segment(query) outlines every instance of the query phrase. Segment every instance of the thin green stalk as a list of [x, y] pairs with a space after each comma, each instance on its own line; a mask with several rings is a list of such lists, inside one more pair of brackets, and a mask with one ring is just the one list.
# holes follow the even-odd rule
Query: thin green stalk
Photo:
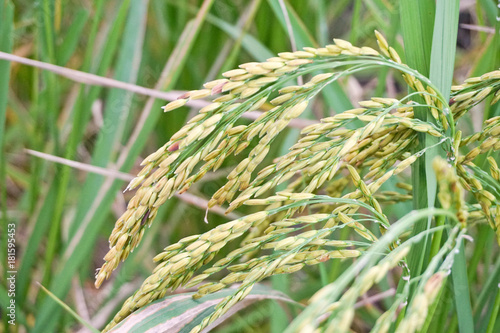
[[[491, 44], [490, 49], [489, 47], [488, 52], [489, 62], [488, 67], [492, 69], [497, 69], [500, 65], [500, 18], [500, 3], [496, 0], [497, 4], [496, 13], [497, 13], [496, 18], [493, 22], [495, 22], [495, 30]], [[490, 106], [488, 102], [485, 106], [484, 117], [482, 117], [486, 120], [493, 116], [497, 116], [500, 111], [500, 107], [498, 103], [495, 105], [491, 105]], [[489, 5], [490, 7], [493, 1], [489, 1]]]
[[[57, 91], [56, 76], [52, 73], [44, 70], [41, 74], [44, 85], [41, 101], [43, 111], [39, 114], [39, 121], [42, 129], [40, 141], [40, 148], [45, 149], [49, 147], [54, 150], [54, 154], [59, 154], [59, 135], [57, 125], [57, 119], [59, 111], [58, 105], [59, 97]], [[40, 55], [42, 60], [50, 63], [56, 63], [55, 52], [54, 10], [53, 1], [49, 0], [44, 0], [38, 9], [39, 11], [40, 21], [43, 28], [39, 31], [40, 35], [39, 41]], [[44, 262], [45, 266], [42, 281], [43, 284], [47, 284], [50, 280], [52, 271], [51, 267], [53, 258], [60, 243], [58, 238], [59, 232], [59, 220], [52, 223], [47, 246], [46, 256]], [[34, 165], [36, 169], [35, 174], [41, 175], [40, 170], [43, 166], [43, 163], [37, 163]], [[54, 181], [59, 184], [59, 178]], [[44, 295], [38, 294], [39, 297]]]
[[73, 317], [84, 326], [93, 333], [98, 333], [99, 331], [81, 317], [66, 304], [56, 296], [43, 286], [43, 285], [39, 284], [40, 288], [49, 295], [49, 297], [53, 299], [56, 302]]
[[[30, 162], [31, 177], [30, 178], [30, 185], [28, 189], [29, 197], [29, 201], [28, 210], [30, 214], [33, 214], [38, 200], [40, 189], [39, 183], [40, 179], [42, 161], [39, 159], [32, 158]], [[31, 114], [33, 114], [33, 119], [37, 122], [43, 112], [42, 108], [39, 108], [40, 102], [40, 81], [39, 83], [40, 71], [37, 67], [33, 67], [32, 72], [32, 87], [31, 91], [32, 101]], [[32, 132], [30, 140], [30, 146], [37, 150], [41, 150], [43, 146], [43, 141], [41, 137], [41, 133], [42, 129], [37, 126]], [[35, 51], [35, 57], [37, 57], [37, 51]]]
[[322, 286], [326, 286], [329, 282], [328, 274], [326, 265], [324, 263], [320, 263], [319, 266], [320, 277]]
[[[316, 11], [316, 34], [318, 41], [321, 45], [326, 45], [328, 42], [328, 28], [327, 15], [326, 8], [324, 0], [314, 0], [314, 4]], [[335, 4], [338, 5], [338, 2]]]
[[[434, 235], [432, 240], [430, 252], [429, 257], [429, 259], [432, 259], [438, 252], [441, 245], [442, 235], [443, 235], [443, 231], [437, 231]], [[445, 218], [441, 216], [436, 219], [436, 226], [441, 226], [445, 224]]]
[[354, 44], [356, 44], [359, 36], [358, 35], [360, 28], [359, 30], [359, 26], [361, 19], [360, 17], [361, 13], [362, 1], [360, 0], [355, 0], [353, 10], [351, 23], [350, 42]]
[[447, 330], [446, 333], [455, 333], [457, 332], [458, 320], [456, 313], [452, 318], [449, 325]]
[[497, 288], [497, 292], [496, 295], [495, 300], [488, 325], [487, 328], [486, 333], [493, 333], [495, 328], [496, 319], [497, 319], [500, 307], [500, 289]]
[[[43, 103], [46, 105], [42, 105], [45, 109], [43, 113], [43, 118], [39, 119], [47, 131], [44, 133], [44, 142], [55, 147], [56, 154], [58, 153], [59, 141], [59, 135], [57, 126], [58, 106], [58, 102], [60, 99], [58, 93], [58, 86], [56, 83], [56, 78], [53, 73], [45, 71], [41, 73], [45, 83]], [[54, 1], [50, 0], [44, 0], [39, 9], [40, 21], [43, 27], [40, 38], [41, 41], [40, 46], [42, 59], [47, 62], [54, 63], [56, 62], [55, 51], [55, 43], [54, 14]]]

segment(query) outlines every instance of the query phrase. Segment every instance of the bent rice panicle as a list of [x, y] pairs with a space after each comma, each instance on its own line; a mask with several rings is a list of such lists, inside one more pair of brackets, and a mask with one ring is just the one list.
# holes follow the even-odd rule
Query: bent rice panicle
[[[211, 103], [203, 108], [162, 147], [144, 159], [143, 168], [128, 186], [129, 190], [138, 188], [109, 238], [110, 248], [96, 277], [96, 287], [100, 286], [137, 246], [158, 212], [158, 208], [176, 193], [183, 193], [208, 172], [219, 168], [228, 156], [245, 152], [245, 157], [227, 176], [227, 181], [210, 199], [209, 206], [229, 203], [229, 212], [243, 205], [260, 206], [260, 211], [217, 226], [204, 234], [189, 236], [167, 247], [154, 258], [158, 266], [125, 303], [104, 331], [108, 331], [132, 313], [181, 286], [198, 286], [197, 298], [238, 283], [235, 293], [218, 304], [213, 312], [190, 332], [198, 332], [219, 318], [248, 294], [256, 283], [275, 274], [288, 274], [328, 260], [359, 257], [357, 274], [347, 270], [335, 283], [335, 298], [330, 285], [319, 291], [304, 311], [290, 326], [291, 331], [312, 332], [318, 328], [348, 331], [354, 315], [354, 303], [395, 266], [402, 266], [408, 284], [415, 282], [417, 289], [397, 330], [413, 332], [419, 330], [445, 279], [457, 247], [471, 223], [490, 223], [500, 241], [500, 208], [498, 204], [499, 188], [492, 188], [488, 178], [499, 179], [500, 171], [494, 159], [488, 158], [491, 174], [484, 172], [474, 164], [475, 157], [500, 150], [500, 116], [486, 120], [482, 131], [463, 138], [456, 124], [471, 108], [489, 97], [494, 104], [500, 99], [500, 70], [466, 80], [464, 84], [452, 88], [452, 98], [448, 101], [428, 79], [406, 65], [381, 34], [375, 32], [380, 52], [368, 47], [357, 47], [346, 41], [335, 39], [333, 44], [320, 48], [307, 47], [300, 51], [282, 53], [261, 63], [251, 62], [224, 73], [224, 78], [206, 83], [201, 90], [190, 91], [164, 107], [165, 113], [184, 106], [191, 100], [216, 96]], [[416, 238], [404, 239], [414, 222], [409, 218], [393, 224], [384, 213], [384, 206], [411, 199], [411, 186], [404, 183], [398, 185], [404, 192], [380, 190], [383, 184], [405, 171], [432, 146], [416, 152], [419, 132], [436, 137], [438, 147], [447, 153], [447, 160], [434, 161], [442, 210], [422, 213], [447, 215], [455, 224], [429, 229], [427, 235], [447, 227], [450, 236], [421, 276], [411, 276], [404, 259]], [[261, 167], [278, 135], [308, 108], [313, 98], [327, 85], [343, 77], [362, 71], [383, 66], [400, 71], [412, 92], [401, 99], [375, 97], [359, 103], [360, 107], [339, 113], [303, 129], [300, 138], [286, 154]], [[385, 333], [402, 301], [385, 313], [377, 322], [374, 331]], [[270, 104], [270, 108], [249, 124], [239, 124], [242, 115]], [[414, 107], [427, 107], [435, 122], [426, 122], [413, 118]], [[216, 256], [228, 243], [240, 239], [241, 247], [220, 258]], [[338, 239], [338, 231], [345, 228], [354, 232], [350, 240]], [[467, 206], [463, 200], [463, 191], [470, 192], [478, 203]], [[216, 282], [206, 282], [212, 275], [225, 271], [225, 276]], [[310, 78], [304, 85], [295, 85], [294, 81], [301, 76]], [[406, 286], [396, 300], [403, 300], [410, 289]], [[276, 192], [276, 186], [287, 183], [286, 190]], [[422, 97], [422, 104], [413, 100], [417, 95]]]

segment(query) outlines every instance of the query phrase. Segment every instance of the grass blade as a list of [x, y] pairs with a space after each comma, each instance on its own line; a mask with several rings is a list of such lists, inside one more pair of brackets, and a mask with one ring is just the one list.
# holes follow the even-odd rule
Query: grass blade
[[448, 99], [450, 95], [450, 89], [452, 82], [455, 61], [459, 11], [459, 1], [455, 0], [449, 0], [447, 1], [438, 1], [436, 9], [436, 17], [434, 27], [430, 65], [430, 80], [441, 92], [444, 98]]
[[[6, 186], [7, 182], [6, 165], [4, 146], [5, 127], [7, 106], [7, 99], [9, 87], [10, 75], [10, 63], [5, 61], [0, 61], [0, 212], [3, 232], [0, 237], [2, 245], [0, 252], [2, 256], [1, 261], [3, 267], [7, 267], [7, 234], [6, 229], [9, 222], [9, 218], [7, 212], [7, 190]], [[12, 47], [12, 35], [14, 8], [10, 1], [4, 1], [0, 7], [0, 51], [10, 52]], [[8, 318], [5, 314], [3, 320], [6, 328]]]
[[408, 0], [402, 0], [400, 4], [401, 24], [404, 41], [406, 61], [410, 67], [415, 69], [424, 75], [428, 76], [430, 69], [430, 61], [433, 35], [435, 12], [435, 1], [429, 0], [418, 1]]
[[38, 284], [42, 290], [48, 294], [50, 298], [51, 298], [58, 304], [74, 318], [84, 326], [94, 333], [99, 333], [100, 331], [95, 328], [81, 317], [66, 304], [51, 292], [42, 285]]
[[[448, 99], [453, 75], [456, 50], [456, 40], [458, 26], [459, 6], [459, 1], [455, 0], [441, 1], [437, 3], [431, 56], [430, 79], [442, 93], [445, 99]], [[453, 286], [460, 332], [472, 332], [474, 328], [466, 266], [466, 262], [464, 250], [464, 244], [461, 243], [460, 252], [456, 257], [452, 269]], [[436, 156], [444, 157], [444, 151], [434, 148], [426, 153], [425, 159], [427, 175], [427, 192], [428, 204], [433, 205], [436, 199], [437, 185], [435, 174], [432, 170], [432, 162]], [[426, 136], [426, 147], [433, 144], [437, 141]], [[440, 238], [440, 232], [434, 236]]]
[[57, 63], [62, 66], [66, 65], [77, 48], [79, 37], [81, 35], [89, 16], [89, 11], [82, 9], [76, 15], [71, 26], [64, 37], [63, 41], [58, 47], [57, 59]]
[[470, 300], [470, 293], [467, 275], [466, 262], [464, 250], [464, 244], [462, 243], [460, 247], [460, 251], [456, 256], [452, 268], [453, 289], [459, 327], [459, 332], [463, 333], [474, 332], [474, 325]]
[[486, 332], [487, 333], [494, 333], [495, 331], [495, 327], [496, 319], [497, 319], [500, 307], [500, 292], [497, 288], [497, 291], [493, 307], [488, 325]]
[[[433, 28], [435, 13], [435, 3], [431, 0], [420, 1], [404, 0], [400, 2], [401, 24], [404, 42], [406, 61], [409, 66], [415, 69], [425, 76], [429, 75]], [[425, 155], [415, 162], [412, 169], [413, 197], [413, 209], [428, 208], [426, 177], [427, 173], [425, 159]], [[425, 251], [426, 239], [414, 245], [408, 256], [408, 264], [411, 272], [416, 275], [419, 275], [422, 269]], [[422, 220], [416, 224], [412, 234], [415, 235], [428, 228], [429, 222]], [[427, 109], [415, 108], [415, 118], [425, 121], [427, 121]], [[419, 135], [419, 146], [415, 149], [418, 151], [424, 148], [426, 143], [424, 135]]]

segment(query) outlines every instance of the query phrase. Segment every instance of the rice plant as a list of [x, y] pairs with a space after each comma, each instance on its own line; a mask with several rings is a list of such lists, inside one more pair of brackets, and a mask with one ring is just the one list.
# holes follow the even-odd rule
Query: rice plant
[[500, 111], [500, 8], [497, 0], [365, 0], [187, 0], [89, 0], [84, 2], [5, 0], [0, 5], [0, 218], [2, 222], [0, 279], [1, 333], [94, 332], [198, 332], [237, 333], [326, 332], [400, 332], [491, 333], [500, 331], [499, 187]]
[[[227, 175], [227, 181], [211, 198], [209, 206], [229, 204], [228, 213], [243, 205], [258, 206], [257, 212], [214, 227], [206, 233], [186, 237], [167, 247], [154, 258], [157, 266], [136, 292], [128, 299], [104, 331], [109, 331], [126, 317], [177, 288], [197, 286], [196, 299], [239, 283], [233, 293], [218, 303], [213, 312], [190, 332], [199, 332], [217, 320], [248, 295], [257, 283], [275, 274], [293, 274], [308, 265], [316, 265], [331, 260], [358, 258], [337, 280], [318, 291], [301, 314], [286, 329], [291, 332], [314, 332], [319, 329], [331, 332], [349, 332], [355, 313], [354, 303], [395, 267], [402, 266], [402, 277], [394, 303], [378, 318], [372, 332], [386, 332], [393, 326], [396, 332], [416, 332], [424, 327], [429, 313], [435, 310], [435, 301], [452, 269], [456, 255], [474, 225], [488, 223], [500, 239], [500, 208], [497, 201], [500, 171], [494, 159], [489, 156], [490, 174], [483, 171], [473, 162], [500, 149], [500, 117], [486, 118], [482, 131], [466, 137], [457, 128], [460, 119], [474, 106], [491, 96], [493, 105], [500, 100], [500, 70], [467, 79], [462, 85], [452, 87], [449, 99], [426, 77], [402, 63], [401, 58], [380, 33], [375, 32], [380, 52], [368, 47], [357, 47], [344, 40], [335, 39], [334, 43], [321, 48], [307, 47], [300, 51], [280, 53], [264, 62], [247, 63], [222, 74], [225, 78], [205, 83], [204, 89], [191, 91], [165, 106], [164, 111], [169, 112], [199, 98], [217, 96], [161, 147], [142, 161], [143, 168], [128, 186], [129, 190], [137, 189], [126, 210], [116, 223], [109, 240], [110, 248], [96, 277], [96, 287], [100, 286], [137, 246], [153, 222], [159, 207], [177, 192], [183, 193], [208, 172], [219, 168], [228, 156], [243, 153], [246, 157]], [[400, 99], [375, 97], [359, 103], [360, 107], [342, 112], [302, 129], [300, 138], [287, 153], [264, 166], [264, 161], [279, 133], [305, 110], [312, 99], [326, 86], [342, 77], [365, 70], [385, 66], [399, 71], [412, 92]], [[413, 211], [392, 222], [384, 212], [388, 203], [408, 200], [408, 196], [395, 191], [380, 191], [384, 184], [404, 173], [432, 148], [440, 151], [432, 162], [439, 187], [437, 206]], [[415, 244], [431, 237], [433, 243], [422, 271], [417, 274], [408, 266], [407, 258]], [[258, 109], [267, 102], [274, 106], [248, 125], [239, 125], [238, 121], [244, 113]], [[421, 219], [429, 220], [429, 226], [420, 233], [408, 234]], [[218, 253], [230, 242], [238, 242], [237, 249], [217, 258]], [[437, 138], [433, 145], [418, 149], [420, 140], [426, 136]], [[415, 117], [415, 110], [424, 108], [432, 120], [423, 121]], [[351, 236], [344, 240], [338, 236], [345, 227]], [[293, 84], [298, 77], [308, 78], [303, 85]], [[411, 184], [403, 183], [398, 187], [411, 191]], [[329, 193], [329, 187], [334, 187], [339, 196]], [[284, 190], [276, 190], [282, 184], [287, 184]], [[465, 202], [465, 191], [471, 196]]]

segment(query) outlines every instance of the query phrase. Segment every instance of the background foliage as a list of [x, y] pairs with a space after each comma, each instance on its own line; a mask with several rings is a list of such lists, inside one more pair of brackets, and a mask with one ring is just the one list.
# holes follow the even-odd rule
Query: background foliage
[[[0, 16], [0, 51], [98, 75], [94, 80], [66, 72], [64, 77], [42, 68], [13, 63], [0, 62], [0, 182], [2, 227], [12, 221], [17, 224], [17, 330], [34, 332], [77, 331], [86, 329], [35, 284], [41, 283], [95, 327], [101, 328], [155, 266], [151, 259], [165, 247], [186, 236], [205, 232], [229, 219], [216, 210], [209, 211], [204, 224], [206, 200], [224, 183], [230, 166], [236, 165], [242, 157], [232, 157], [218, 170], [190, 189], [190, 200], [173, 198], [162, 207], [152, 228], [138, 248], [105, 286], [98, 290], [93, 287], [94, 273], [107, 249], [107, 238], [117, 217], [121, 215], [131, 194], [122, 193], [130, 174], [136, 174], [143, 158], [164, 144], [198, 110], [186, 108], [163, 115], [160, 108], [168, 100], [197, 87], [244, 62], [263, 61], [276, 53], [306, 46], [320, 46], [330, 43], [332, 38], [343, 38], [357, 45], [375, 46], [374, 29], [380, 30], [403, 58], [403, 39], [407, 58], [402, 60], [426, 75], [441, 77], [437, 71], [446, 64], [432, 63], [431, 46], [447, 41], [432, 39], [433, 22], [424, 21], [435, 16], [435, 9], [428, 2], [368, 0], [344, 1], [286, 1], [287, 16], [278, 0], [232, 1], [75, 1], [41, 0], [37, 2], [20, 1], [2, 1]], [[268, 160], [285, 153], [298, 136], [298, 130], [316, 120], [351, 108], [359, 101], [374, 96], [396, 97], [406, 94], [406, 87], [400, 75], [388, 70], [366, 71], [329, 86], [302, 118], [279, 135], [280, 146], [269, 153]], [[461, 1], [453, 81], [458, 84], [467, 77], [480, 75], [499, 67], [499, 37], [495, 33], [496, 1]], [[480, 225], [473, 233], [475, 242], [465, 247], [474, 321], [483, 332], [491, 312], [498, 309], [497, 299], [500, 264], [494, 234], [487, 225]], [[297, 308], [269, 302], [250, 306], [217, 329], [222, 332], [281, 332], [296, 314]], [[270, 284], [300, 303], [333, 280], [350, 265], [350, 261], [330, 261], [303, 269], [298, 275], [272, 277]], [[392, 295], [375, 292], [377, 300], [363, 300], [354, 323], [357, 331], [365, 331], [373, 325]], [[462, 129], [466, 135], [481, 129], [482, 120], [497, 115], [498, 110], [485, 105], [466, 115], [470, 119]], [[160, 91], [176, 91], [158, 98], [126, 89], [110, 88], [100, 77], [107, 77]], [[394, 293], [400, 273], [396, 269], [380, 282], [384, 290]], [[411, 209], [411, 201], [391, 206], [388, 216], [402, 216]], [[32, 150], [84, 163], [77, 167], [56, 163], [48, 155], [37, 156]], [[453, 20], [444, 14], [439, 22], [453, 41]], [[2, 311], [7, 303], [6, 281], [2, 280], [0, 287]], [[450, 333], [456, 330], [459, 318], [455, 315], [447, 319]], [[249, 213], [255, 210], [244, 207], [232, 215]], [[89, 172], [89, 165], [100, 167], [99, 173]], [[456, 305], [450, 301], [441, 305], [452, 309]], [[444, 292], [449, 294], [454, 287], [450, 283]], [[3, 331], [13, 330], [4, 322]], [[2, 244], [2, 260], [7, 256]]]

